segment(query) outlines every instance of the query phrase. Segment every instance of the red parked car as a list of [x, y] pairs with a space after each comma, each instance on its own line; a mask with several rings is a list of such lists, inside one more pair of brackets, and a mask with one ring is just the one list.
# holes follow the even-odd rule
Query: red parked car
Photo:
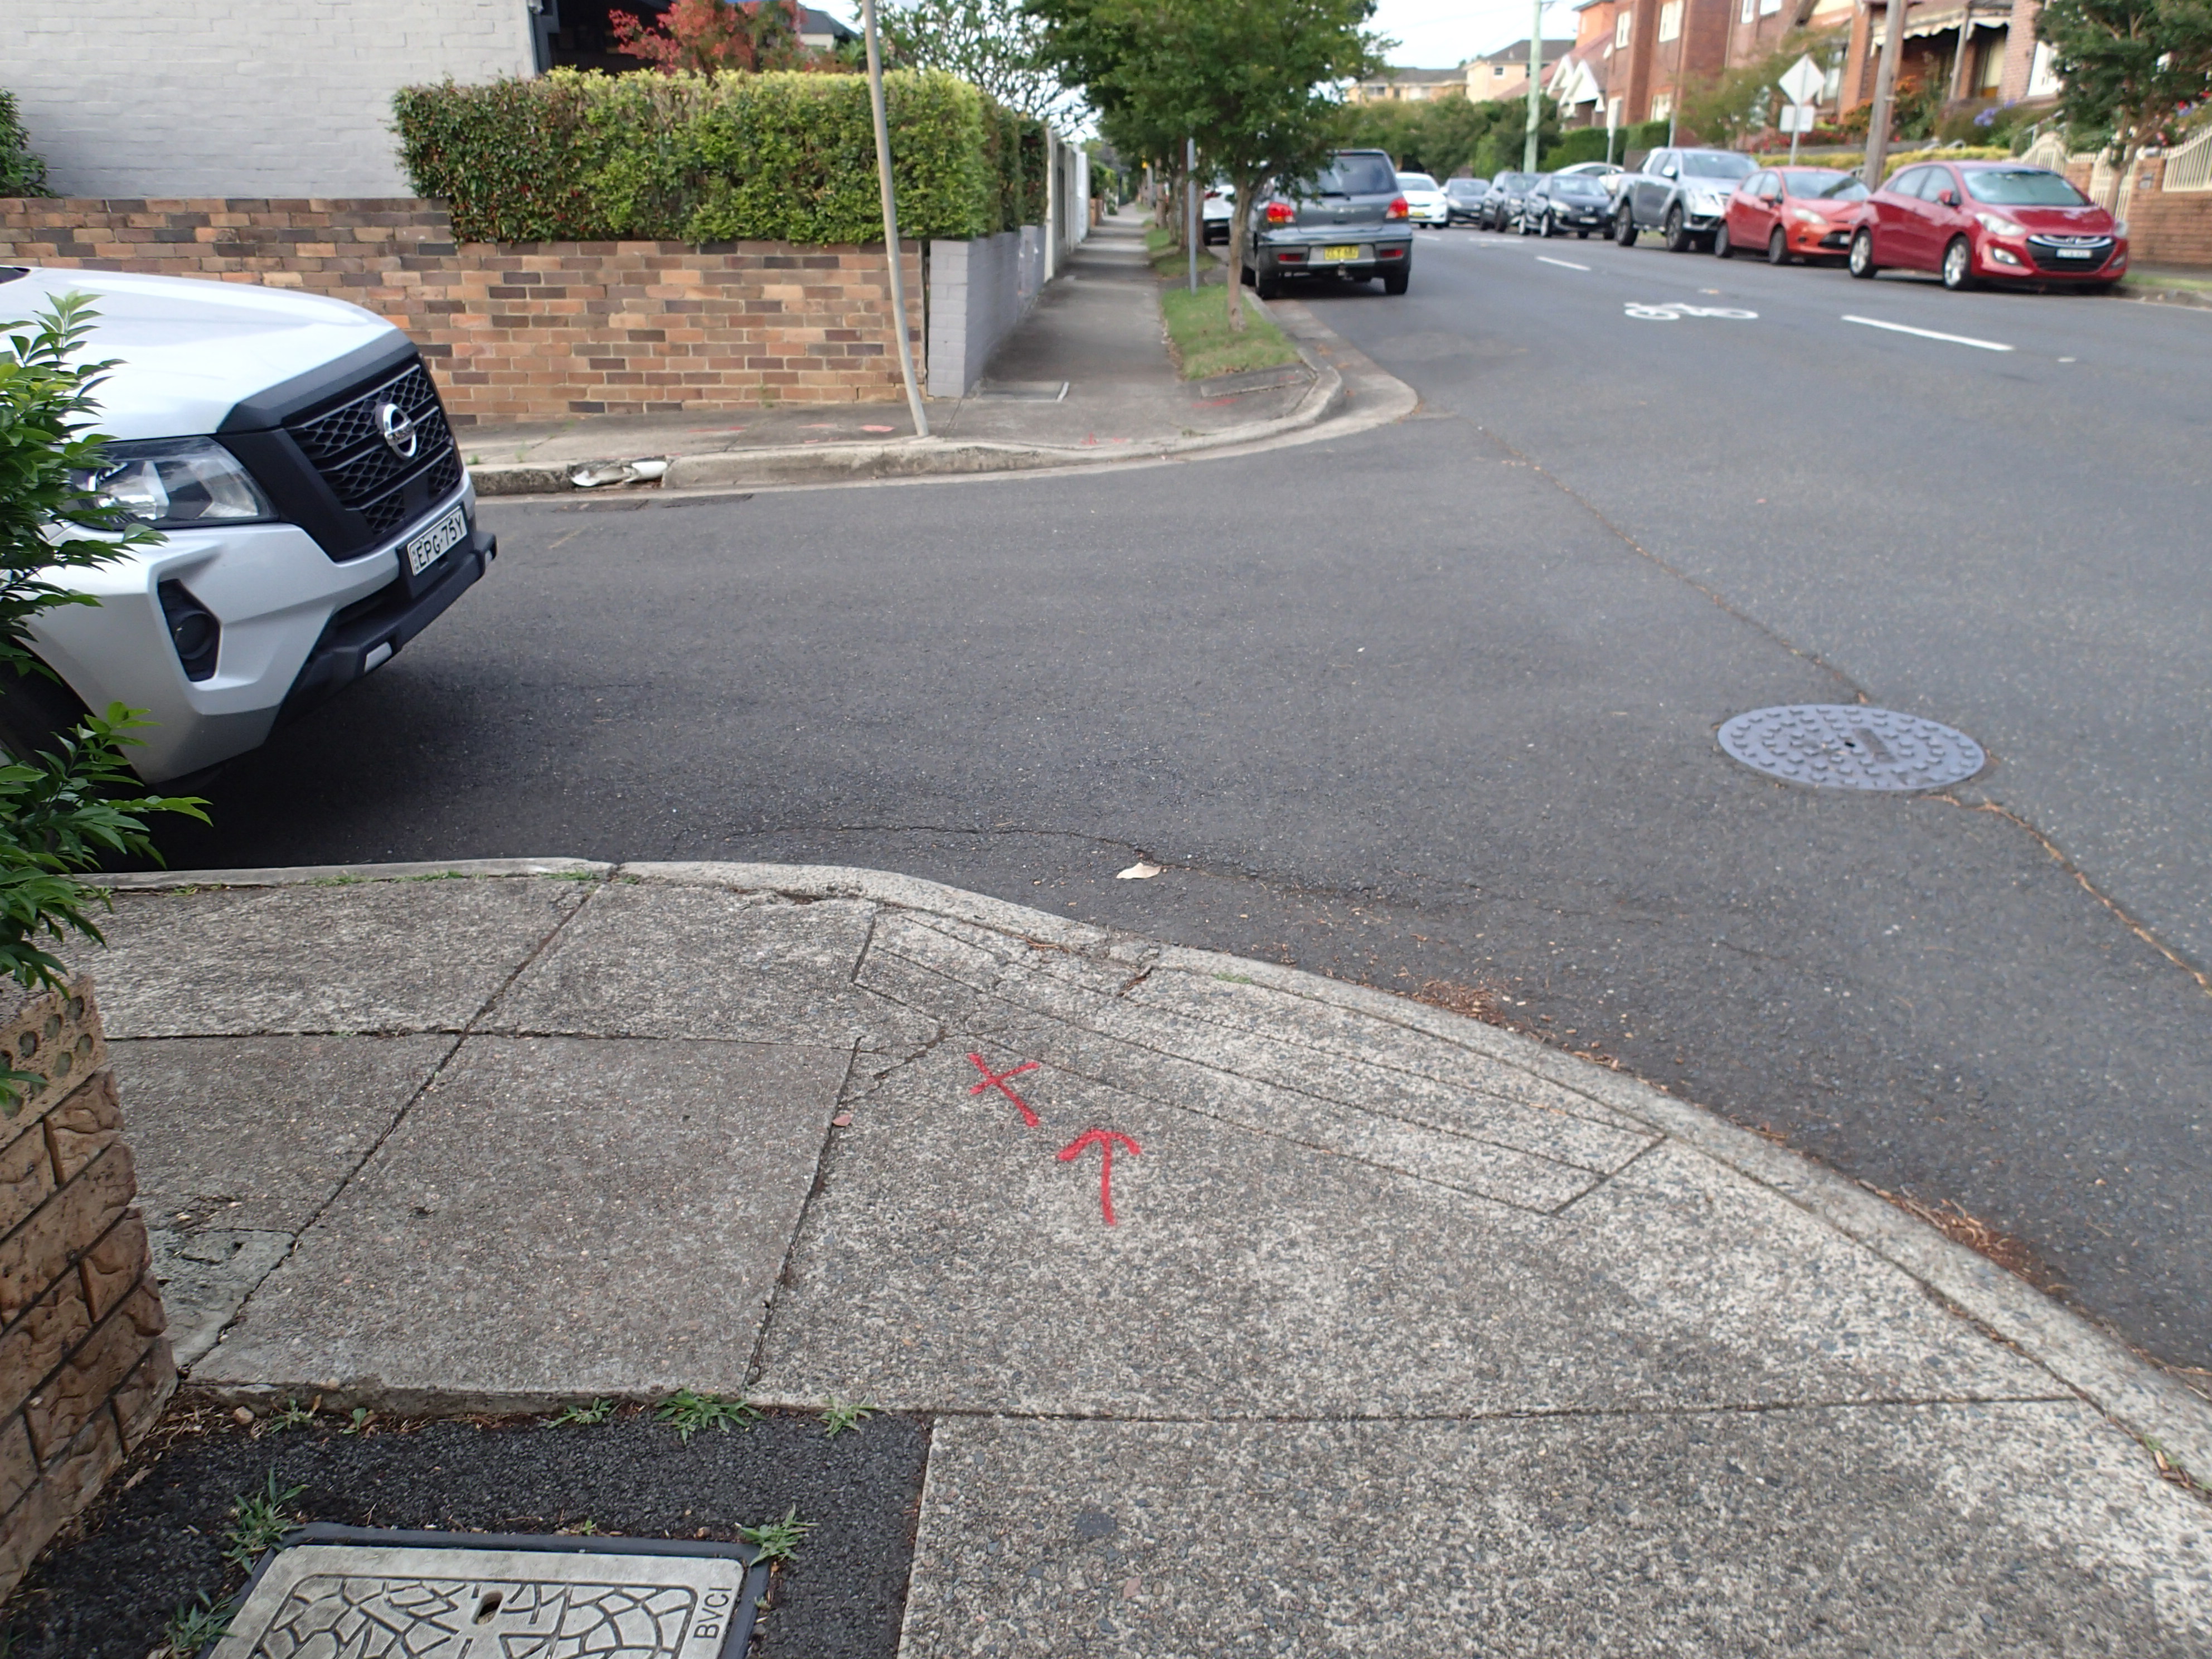
[[2124, 273], [2129, 258], [2125, 228], [2057, 173], [2013, 161], [1967, 161], [1906, 167], [1861, 205], [1850, 246], [1848, 264], [1854, 276], [1870, 278], [1882, 267], [1939, 271], [1947, 288], [1960, 291], [1984, 281], [2079, 286], [2105, 292]]
[[1721, 257], [1763, 251], [1770, 264], [1781, 264], [1805, 258], [1844, 258], [1859, 205], [1870, 194], [1855, 175], [1832, 168], [1784, 167], [1756, 173], [1738, 184], [1727, 204], [1721, 228], [1716, 234], [1715, 252]]

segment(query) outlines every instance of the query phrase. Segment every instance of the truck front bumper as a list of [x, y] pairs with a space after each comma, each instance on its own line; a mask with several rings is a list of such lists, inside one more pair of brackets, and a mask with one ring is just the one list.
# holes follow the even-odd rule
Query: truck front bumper
[[[357, 558], [335, 562], [305, 530], [285, 522], [170, 532], [159, 544], [131, 551], [111, 566], [70, 574], [70, 586], [96, 599], [95, 606], [64, 606], [34, 619], [28, 630], [33, 648], [89, 708], [102, 711], [113, 702], [146, 711], [152, 723], [138, 732], [143, 745], [127, 751], [134, 769], [149, 784], [194, 773], [259, 746], [278, 725], [381, 665], [481, 577], [496, 554], [495, 538], [476, 529], [474, 485], [465, 477], [461, 488], [383, 546]], [[172, 640], [161, 593], [172, 583], [216, 618], [222, 630], [212, 674], [191, 679]], [[411, 597], [398, 574], [404, 544], [457, 507], [465, 514], [467, 534], [423, 574]]]

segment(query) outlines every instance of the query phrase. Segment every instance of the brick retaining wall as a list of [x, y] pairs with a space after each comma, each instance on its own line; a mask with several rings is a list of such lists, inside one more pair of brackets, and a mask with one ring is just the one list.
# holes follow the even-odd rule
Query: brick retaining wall
[[28, 996], [11, 985], [0, 1007], [0, 1049], [10, 1066], [45, 1079], [27, 1096], [0, 1102], [0, 1597], [12, 1589], [42, 1546], [84, 1505], [156, 1419], [177, 1382], [143, 1223], [134, 1208], [135, 1174], [89, 979], [79, 979], [64, 997]]
[[[898, 398], [902, 391], [888, 324], [888, 283], [881, 246], [804, 246], [771, 242], [455, 244], [446, 212], [420, 198], [137, 200], [0, 198], [0, 260], [265, 283], [333, 295], [368, 307], [407, 331], [431, 362], [455, 425], [556, 419], [576, 414], [633, 414]], [[902, 251], [909, 332], [918, 361], [923, 352], [923, 258], [910, 243]]]

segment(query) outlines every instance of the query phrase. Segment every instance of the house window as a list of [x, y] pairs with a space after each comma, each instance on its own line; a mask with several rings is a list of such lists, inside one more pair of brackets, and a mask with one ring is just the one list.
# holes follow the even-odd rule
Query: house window
[[1682, 17], [1682, 0], [1666, 0], [1660, 11], [1656, 40], [1662, 43], [1672, 41], [1680, 36]]
[[1668, 118], [1673, 112], [1673, 98], [1671, 93], [1662, 93], [1653, 95], [1650, 106], [1650, 118], [1656, 121]]
[[1754, 15], [1755, 0], [1742, 0], [1740, 15], [1740, 21], [1747, 23], [1753, 21]]
[[1781, 0], [1759, 0], [1759, 12], [1761, 16], [1773, 15], [1779, 13]]
[[1503, 64], [1497, 64], [1492, 66], [1493, 78], [1502, 78], [1507, 74], [1507, 67]]
[[1613, 38], [1616, 49], [1625, 49], [1629, 42], [1632, 21], [1632, 15], [1625, 9], [1617, 16]]

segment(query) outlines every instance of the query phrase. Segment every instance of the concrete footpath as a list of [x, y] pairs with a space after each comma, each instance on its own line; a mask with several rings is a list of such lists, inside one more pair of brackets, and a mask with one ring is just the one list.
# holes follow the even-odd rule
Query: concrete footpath
[[2212, 1650], [2212, 1504], [2175, 1471], [2212, 1472], [2212, 1408], [2029, 1287], [1844, 1180], [1668, 1096], [1492, 1026], [1296, 970], [1149, 942], [905, 878], [842, 868], [557, 860], [124, 878], [96, 974], [143, 1194], [194, 1386], [264, 1403], [293, 1394], [398, 1411], [520, 1408], [690, 1388], [815, 1409], [830, 1397], [920, 1413], [933, 1423], [901, 1652], [909, 1656], [1382, 1654], [2203, 1654]]
[[1301, 362], [1196, 382], [1181, 380], [1169, 356], [1141, 219], [1124, 213], [1097, 228], [994, 355], [986, 376], [966, 398], [928, 401], [931, 436], [917, 439], [903, 400], [641, 416], [580, 416], [566, 422], [465, 430], [457, 434], [480, 495], [766, 488], [872, 479], [1060, 468], [1152, 459], [1343, 433], [1402, 416], [1418, 402], [1412, 390], [1366, 360], [1294, 302], [1267, 307], [1302, 354]]

